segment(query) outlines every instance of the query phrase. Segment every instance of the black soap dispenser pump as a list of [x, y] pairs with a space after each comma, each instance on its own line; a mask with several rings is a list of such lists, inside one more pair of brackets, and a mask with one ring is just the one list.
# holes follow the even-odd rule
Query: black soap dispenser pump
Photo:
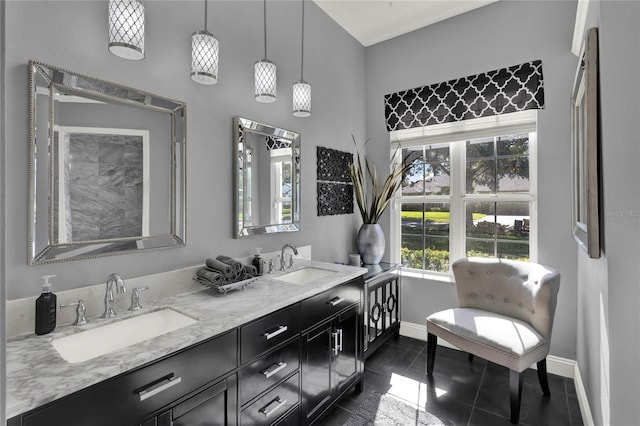
[[35, 306], [36, 311], [35, 320], [35, 335], [43, 335], [49, 333], [55, 329], [56, 325], [57, 303], [57, 296], [51, 292], [51, 286], [50, 279], [57, 275], [45, 275], [41, 278], [45, 281], [42, 285], [42, 294], [36, 299]]
[[261, 248], [257, 248], [253, 259], [252, 264], [256, 269], [258, 276], [262, 276], [264, 273], [264, 264], [263, 260], [261, 256]]

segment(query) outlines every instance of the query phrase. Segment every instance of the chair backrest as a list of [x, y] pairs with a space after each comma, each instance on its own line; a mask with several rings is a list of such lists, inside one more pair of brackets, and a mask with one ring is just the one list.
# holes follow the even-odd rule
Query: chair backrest
[[456, 261], [452, 264], [458, 297], [458, 303], [460, 307], [480, 309], [516, 318], [528, 323], [546, 339], [550, 340], [557, 300], [557, 296], [560, 283], [560, 274], [554, 269], [535, 263], [494, 258], [463, 258]]

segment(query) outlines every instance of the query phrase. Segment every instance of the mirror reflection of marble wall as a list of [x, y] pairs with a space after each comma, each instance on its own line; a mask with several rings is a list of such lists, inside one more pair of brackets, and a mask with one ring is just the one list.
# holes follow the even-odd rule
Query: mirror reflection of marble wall
[[143, 206], [148, 209], [148, 196], [143, 187], [144, 171], [144, 145], [148, 143], [148, 132], [128, 130], [122, 134], [110, 134], [101, 129], [59, 127], [53, 135], [60, 140], [54, 145], [62, 151], [55, 157], [62, 162], [56, 177], [59, 193], [59, 202], [55, 203], [54, 210], [58, 215], [54, 220], [54, 226], [60, 242], [118, 238], [134, 236], [148, 235], [148, 220], [142, 221], [149, 213], [143, 211]]
[[[167, 188], [171, 188], [170, 123], [166, 118], [156, 112], [131, 106], [110, 104], [61, 102], [57, 107], [56, 126], [62, 129], [81, 129], [76, 132], [92, 133], [94, 137], [75, 140], [77, 149], [89, 164], [83, 165], [87, 170], [70, 175], [72, 180], [95, 179], [96, 186], [86, 185], [89, 192], [76, 198], [76, 205], [71, 207], [71, 211], [75, 211], [76, 225], [85, 229], [78, 241], [107, 238], [116, 238], [165, 234], [170, 233], [171, 197]], [[125, 164], [125, 146], [122, 141], [116, 142], [118, 137], [137, 137], [146, 140], [146, 149], [135, 155], [148, 157], [148, 167], [146, 179], [141, 170], [135, 171], [131, 148], [127, 148], [127, 159]], [[130, 205], [136, 191], [143, 191], [143, 180], [146, 187], [146, 207], [142, 205], [136, 213]], [[140, 232], [125, 233], [133, 224], [123, 224], [127, 221], [132, 222], [136, 214], [145, 225]], [[92, 218], [101, 208], [103, 213], [101, 219], [96, 218], [86, 225], [82, 220], [86, 217]], [[54, 192], [58, 205], [62, 196], [60, 187], [56, 187]], [[102, 233], [105, 237], [84, 239], [90, 235], [96, 236]], [[94, 225], [100, 222], [102, 231], [97, 230]], [[58, 175], [64, 170], [58, 168], [53, 174]], [[58, 242], [63, 242], [64, 235], [58, 235]], [[91, 178], [92, 166], [97, 168]], [[82, 215], [86, 207], [87, 216]]]

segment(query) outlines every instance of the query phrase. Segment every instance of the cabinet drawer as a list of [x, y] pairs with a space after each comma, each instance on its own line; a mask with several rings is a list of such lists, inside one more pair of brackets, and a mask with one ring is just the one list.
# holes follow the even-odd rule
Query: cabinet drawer
[[300, 418], [300, 408], [299, 406], [295, 409], [284, 418], [280, 420], [277, 424], [277, 426], [298, 426], [302, 424]]
[[361, 297], [361, 292], [364, 284], [361, 276], [346, 283], [342, 284], [310, 298], [302, 301], [302, 328], [303, 330], [315, 325], [352, 304], [360, 301]]
[[298, 338], [282, 347], [275, 350], [253, 362], [240, 370], [239, 374], [240, 398], [240, 404], [243, 405], [251, 399], [293, 372], [297, 370], [299, 366], [299, 345], [300, 339]]
[[266, 352], [299, 333], [300, 329], [300, 304], [295, 304], [286, 308], [263, 317], [241, 328], [241, 363], [244, 363], [261, 354]]
[[237, 362], [237, 332], [235, 331], [214, 338], [150, 365], [105, 381], [61, 399], [45, 407], [24, 416], [23, 426], [59, 425], [72, 426], [109, 426], [130, 424], [161, 408], [234, 369]]
[[259, 426], [272, 424], [278, 420], [293, 407], [297, 405], [299, 401], [299, 373], [296, 374], [262, 397], [258, 399], [252, 404], [245, 408], [241, 413], [241, 425], [252, 425]]

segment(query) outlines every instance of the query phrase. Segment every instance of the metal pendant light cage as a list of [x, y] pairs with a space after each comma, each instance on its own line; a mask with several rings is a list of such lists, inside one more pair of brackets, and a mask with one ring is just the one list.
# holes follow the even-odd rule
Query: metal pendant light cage
[[207, 0], [205, 0], [205, 18], [204, 30], [192, 33], [192, 48], [191, 71], [190, 75], [192, 80], [197, 83], [207, 85], [217, 84], [218, 78], [219, 48], [218, 40], [211, 33], [207, 31]]
[[218, 80], [219, 47], [217, 39], [207, 30], [194, 32], [192, 35], [192, 47], [191, 78], [194, 82], [201, 84], [210, 85], [216, 84]]
[[301, 20], [302, 24], [301, 33], [301, 77], [299, 81], [295, 82], [293, 86], [292, 107], [292, 112], [295, 117], [309, 117], [311, 114], [311, 85], [303, 80], [304, 60], [304, 6], [305, 8], [304, 0], [302, 0], [302, 16]]
[[309, 117], [311, 114], [311, 85], [303, 80], [301, 80], [294, 83], [293, 88], [293, 115], [296, 117]]
[[256, 62], [254, 67], [255, 77], [255, 92], [254, 97], [258, 102], [269, 103], [277, 101], [277, 72], [275, 63], [272, 62], [265, 58]]
[[254, 66], [254, 76], [255, 86], [254, 97], [256, 101], [264, 103], [269, 103], [277, 101], [277, 68], [275, 64], [267, 59], [267, 48], [266, 5], [266, 0], [264, 0], [264, 53], [265, 51], [264, 59], [256, 62]]
[[144, 47], [145, 19], [144, 6], [140, 0], [109, 0], [108, 9], [108, 19], [109, 39], [108, 48], [111, 53], [122, 58], [132, 60], [140, 60], [145, 58]]

